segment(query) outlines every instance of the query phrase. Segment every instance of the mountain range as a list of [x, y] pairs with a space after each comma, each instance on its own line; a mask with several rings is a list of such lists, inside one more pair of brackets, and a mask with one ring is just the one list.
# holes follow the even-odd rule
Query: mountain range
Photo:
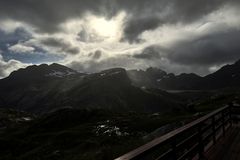
[[0, 159], [9, 160], [73, 160], [77, 159], [82, 160], [108, 160], [113, 159], [165, 133], [174, 128], [178, 127], [231, 102], [240, 104], [239, 77], [240, 65], [239, 61], [234, 64], [224, 66], [218, 71], [204, 77], [199, 76], [195, 74], [185, 74], [175, 75], [156, 68], [149, 68], [145, 70], [126, 70], [122, 68], [114, 68], [95, 73], [88, 74], [79, 72], [69, 68], [55, 63], [50, 65], [45, 64], [32, 66], [12, 72], [8, 77], [0, 80]]
[[240, 86], [240, 61], [231, 65], [227, 65], [212, 74], [202, 77], [192, 73], [188, 74], [184, 73], [179, 75], [175, 75], [171, 73], [167, 73], [160, 69], [151, 67], [145, 70], [126, 70], [122, 68], [114, 68], [91, 74], [81, 73], [62, 65], [54, 63], [50, 65], [44, 64], [38, 66], [34, 65], [29, 67], [12, 72], [8, 77], [0, 80], [0, 107], [5, 108], [11, 108], [40, 114], [54, 111], [63, 108], [76, 108], [80, 109], [84, 108], [91, 109], [106, 109], [118, 112], [130, 111], [149, 112], [158, 112], [169, 111], [181, 108], [183, 104], [180, 98], [163, 90], [212, 90]]
[[80, 73], [69, 68], [58, 64], [53, 64], [49, 65], [43, 64], [38, 66], [30, 66], [24, 69], [21, 69], [10, 74], [7, 78], [0, 80], [0, 106], [20, 110], [36, 113], [45, 113], [54, 111], [61, 108], [76, 108], [80, 109], [84, 108], [93, 109], [103, 108], [119, 112], [130, 111], [134, 111], [147, 112], [168, 110], [177, 107], [177, 102], [167, 93], [164, 95], [160, 95], [148, 92], [138, 87], [134, 86], [129, 78], [125, 69], [119, 68], [115, 68], [102, 71], [98, 73], [88, 74]]
[[172, 73], [167, 73], [157, 68], [149, 68], [145, 71], [141, 70], [130, 70], [129, 69], [128, 74], [134, 85], [141, 87], [153, 88], [157, 88], [165, 90], [212, 90], [225, 88], [232, 87], [239, 87], [240, 85], [240, 60], [235, 63], [230, 65], [226, 65], [221, 68], [217, 71], [213, 73], [206, 76], [202, 77], [193, 73], [183, 73], [179, 75], [175, 75]]

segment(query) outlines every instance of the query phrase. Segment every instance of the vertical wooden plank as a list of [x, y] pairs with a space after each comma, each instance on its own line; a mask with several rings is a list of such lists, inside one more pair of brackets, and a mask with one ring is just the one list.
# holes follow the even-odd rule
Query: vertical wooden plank
[[172, 158], [173, 160], [177, 160], [177, 154], [176, 141], [176, 137], [175, 137], [171, 140], [172, 154]]
[[231, 102], [228, 106], [229, 106], [228, 109], [229, 107], [229, 112], [230, 116], [229, 114], [230, 118], [230, 127], [232, 127], [233, 123], [233, 121], [232, 117], [233, 111], [232, 110], [233, 106]]
[[212, 118], [212, 126], [213, 140], [213, 144], [216, 144], [216, 135], [215, 122], [215, 115], [213, 115]]
[[203, 140], [202, 135], [203, 137], [202, 132], [202, 123], [200, 123], [198, 127], [198, 149], [199, 159], [204, 159], [205, 158], [204, 153], [204, 147]]
[[227, 114], [224, 113], [225, 111], [226, 110], [222, 111], [221, 115], [222, 113], [222, 126], [223, 136], [225, 136], [225, 115]]

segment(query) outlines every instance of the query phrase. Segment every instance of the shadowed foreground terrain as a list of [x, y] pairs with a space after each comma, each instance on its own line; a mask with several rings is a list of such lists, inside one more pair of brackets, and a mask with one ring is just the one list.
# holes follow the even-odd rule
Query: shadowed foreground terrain
[[101, 160], [112, 159], [117, 157], [171, 130], [195, 119], [223, 105], [233, 101], [239, 102], [236, 98], [236, 94], [230, 93], [227, 95], [222, 95], [219, 97], [211, 98], [200, 101], [195, 105], [193, 104], [183, 111], [164, 113], [166, 114], [156, 113], [152, 114], [148, 113], [129, 112], [125, 113], [112, 112], [108, 110], [98, 109], [86, 110], [88, 109], [73, 109], [67, 108], [41, 115], [35, 115], [24, 112], [21, 112], [8, 109], [1, 109], [1, 114], [0, 147], [1, 151], [0, 155], [0, 159], [4, 159], [8, 160], [15, 159], [20, 160], [57, 159], [72, 160], [76, 159], [91, 160], [97, 159]]
[[[239, 78], [239, 62], [234, 64], [226, 66], [211, 75], [202, 78], [190, 88], [185, 87], [187, 83], [184, 79], [191, 79], [191, 75], [184, 74], [180, 77], [168, 76], [161, 70], [151, 68], [145, 71], [127, 71], [121, 68], [115, 68], [91, 74], [80, 73], [61, 65], [55, 64], [49, 65], [31, 66], [14, 72], [7, 78], [0, 80], [0, 159], [7, 160], [96, 160], [109, 160], [117, 157], [151, 140], [204, 115], [231, 102], [234, 103], [239, 103], [240, 92], [238, 80]], [[169, 90], [163, 90], [164, 86], [152, 82], [160, 82], [159, 76], [170, 83], [174, 83], [176, 87]], [[136, 81], [135, 77], [141, 77], [143, 74], [147, 80], [145, 81]], [[201, 87], [203, 82], [209, 85], [207, 88], [193, 88], [197, 86]], [[222, 83], [215, 83], [219, 77]], [[209, 86], [214, 87], [209, 90]], [[216, 84], [212, 86], [209, 84]]]

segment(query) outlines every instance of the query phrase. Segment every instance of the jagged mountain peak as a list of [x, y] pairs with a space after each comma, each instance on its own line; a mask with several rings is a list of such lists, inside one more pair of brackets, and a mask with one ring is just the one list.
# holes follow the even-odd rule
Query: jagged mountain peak
[[49, 65], [48, 64], [32, 65], [25, 68], [22, 68], [11, 73], [7, 79], [33, 79], [45, 76], [46, 77], [59, 77], [71, 75], [79, 73], [78, 72], [65, 66], [55, 63]]
[[107, 69], [100, 72], [101, 73], [123, 73], [124, 72], [125, 74], [126, 70], [127, 69], [121, 68], [109, 68], [111, 69]]
[[146, 72], [166, 72], [161, 69], [156, 67], [155, 67], [150, 67], [146, 69]]
[[235, 65], [240, 65], [240, 58], [239, 60], [235, 62]]
[[98, 81], [101, 82], [102, 80], [107, 81], [110, 83], [115, 83], [117, 86], [117, 83], [122, 84], [124, 83], [131, 84], [130, 80], [127, 74], [127, 71], [123, 68], [112, 68], [110, 69], [104, 70], [100, 72], [96, 73], [90, 74], [83, 79], [88, 80]]
[[[52, 69], [61, 68], [63, 67], [56, 64], [48, 65], [44, 64], [39, 66], [31, 66], [16, 72], [15, 74], [19, 76], [12, 79], [8, 78], [3, 81], [0, 81], [0, 102], [0, 106], [13, 106], [19, 109], [36, 113], [44, 113], [67, 106], [75, 108], [103, 108], [118, 111], [128, 110], [145, 111], [158, 111], [168, 109], [176, 106], [175, 102], [168, 102], [163, 98], [157, 95], [146, 92], [137, 87], [133, 86], [129, 78], [126, 70], [122, 68], [112, 68], [96, 73], [90, 74], [83, 76], [73, 76], [69, 78], [52, 78], [46, 75], [46, 68], [52, 75]], [[35, 78], [25, 78], [25, 76], [33, 77]], [[32, 75], [36, 73], [36, 77]], [[69, 69], [62, 66], [67, 70]], [[42, 75], [42, 70], [44, 71]], [[170, 107], [165, 108], [166, 106]]]

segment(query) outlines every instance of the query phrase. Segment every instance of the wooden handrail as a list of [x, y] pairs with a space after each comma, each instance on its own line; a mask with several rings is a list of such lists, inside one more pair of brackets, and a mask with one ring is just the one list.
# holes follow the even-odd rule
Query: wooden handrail
[[[200, 157], [204, 150], [203, 135], [204, 134], [211, 132], [209, 135], [213, 137], [213, 142], [215, 142], [216, 133], [220, 129], [222, 128], [223, 135], [225, 135], [225, 127], [228, 123], [231, 124], [231, 108], [233, 107], [225, 106], [212, 112], [184, 126], [170, 132], [160, 137], [155, 139], [136, 149], [127, 153], [122, 156], [115, 159], [116, 160], [125, 160], [140, 159], [146, 155], [157, 149], [158, 147], [170, 142], [170, 145], [173, 140], [182, 135], [184, 135], [185, 132], [190, 131], [194, 128], [197, 128], [197, 131], [199, 135], [197, 141], [196, 139], [196, 144], [197, 142], [199, 148], [197, 153]], [[209, 125], [212, 126], [212, 131], [208, 131], [202, 130], [202, 126], [206, 126], [205, 122], [210, 119], [213, 119]], [[176, 145], [171, 145], [170, 149], [172, 153], [170, 154], [174, 155], [177, 153], [174, 153], [178, 144], [174, 144]], [[215, 119], [215, 115], [216, 116], [219, 115], [220, 119], [216, 123]], [[158, 156], [159, 157], [168, 153], [169, 155], [169, 151], [165, 152]], [[181, 144], [185, 142], [187, 138], [186, 138], [181, 141]], [[217, 124], [219, 124], [218, 129], [216, 127]], [[173, 159], [180, 159], [178, 158], [170, 158]], [[159, 159], [161, 158], [157, 158], [155, 159]]]

